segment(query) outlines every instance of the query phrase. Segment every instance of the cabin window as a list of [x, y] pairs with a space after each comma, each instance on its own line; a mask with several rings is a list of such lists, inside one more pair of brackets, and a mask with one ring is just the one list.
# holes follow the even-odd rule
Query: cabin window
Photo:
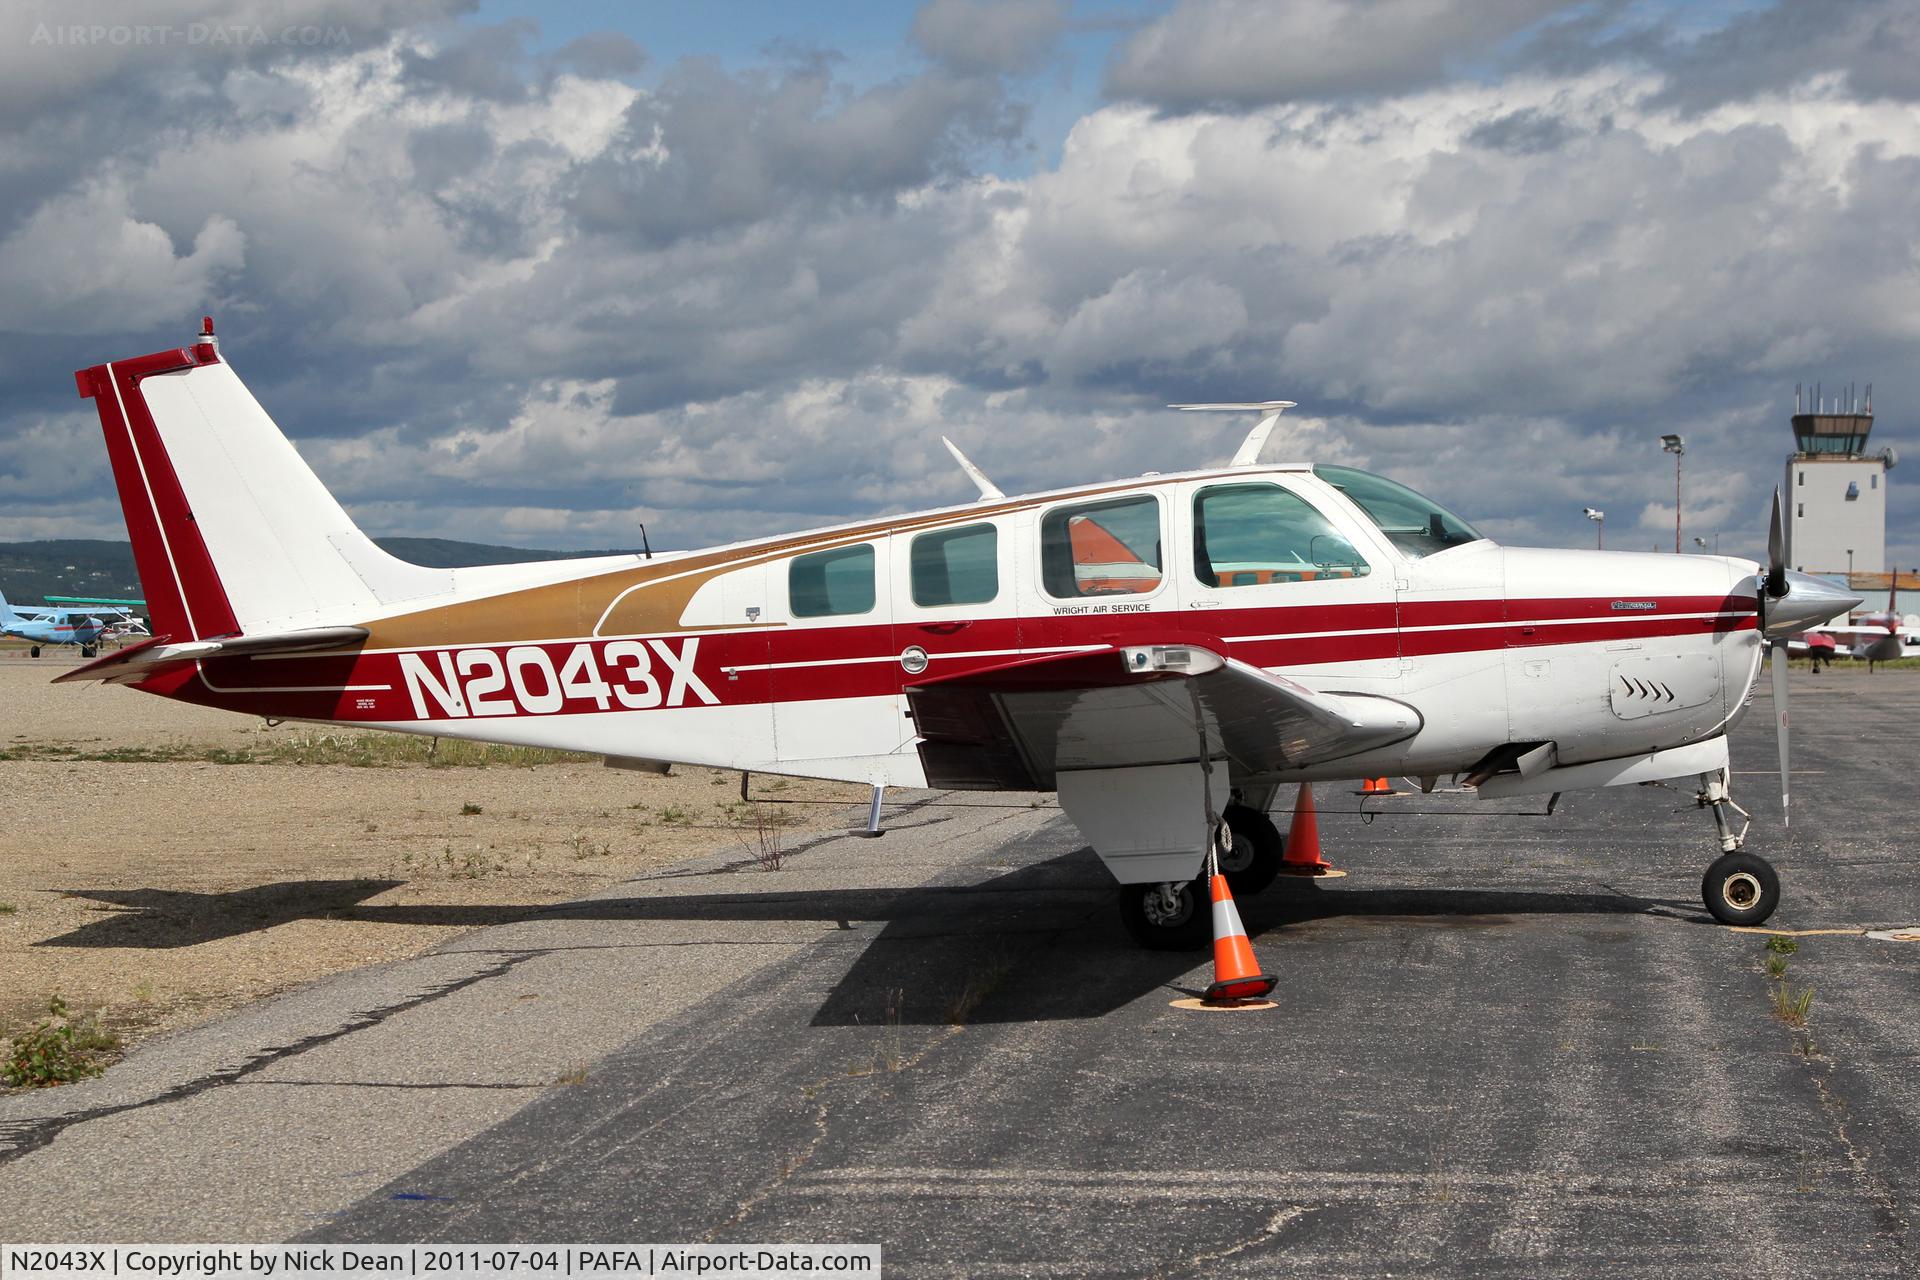
[[1467, 523], [1415, 491], [1386, 478], [1352, 468], [1323, 464], [1313, 467], [1314, 475], [1340, 491], [1408, 558], [1417, 559], [1482, 539], [1480, 534]]
[[872, 545], [860, 545], [798, 556], [789, 565], [789, 602], [792, 615], [797, 618], [855, 615], [870, 612], [875, 606], [875, 551]]
[[912, 540], [910, 558], [912, 600], [916, 606], [929, 607], [986, 603], [998, 595], [997, 528], [991, 524], [978, 524], [950, 530], [940, 530], [920, 535]]
[[1160, 501], [1150, 494], [1125, 498], [1060, 507], [1048, 513], [1041, 522], [1042, 581], [1046, 591], [1057, 599], [1155, 592], [1162, 580]]
[[1804, 488], [1806, 473], [1803, 471], [1797, 474], [1797, 485]]
[[1269, 483], [1213, 486], [1200, 491], [1194, 498], [1194, 572], [1201, 584], [1211, 587], [1237, 587], [1361, 577], [1370, 573], [1370, 567], [1346, 538], [1337, 532], [1317, 509], [1294, 492]]

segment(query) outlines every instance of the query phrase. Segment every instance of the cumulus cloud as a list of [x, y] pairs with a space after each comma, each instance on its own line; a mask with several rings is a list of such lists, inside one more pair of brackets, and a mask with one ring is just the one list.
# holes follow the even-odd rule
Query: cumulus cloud
[[966, 74], [1028, 71], [1045, 57], [1065, 29], [1069, 14], [1065, 0], [929, 0], [916, 14], [911, 36], [930, 56]]
[[182, 252], [164, 228], [133, 213], [125, 185], [106, 179], [46, 202], [25, 225], [0, 243], [0, 292], [44, 333], [71, 334], [125, 333], [176, 314], [181, 297], [213, 297], [223, 281], [244, 265], [246, 238], [230, 216], [209, 213]]
[[1564, 5], [1564, 0], [1182, 0], [1172, 12], [1150, 24], [1118, 49], [1106, 72], [1109, 92], [1177, 112], [1226, 105], [1243, 108], [1344, 95], [1401, 91], [1439, 81], [1458, 60], [1486, 57], [1502, 42]]
[[[1164, 410], [1174, 400], [1300, 400], [1272, 451], [1360, 463], [1429, 490], [1503, 539], [1587, 544], [1584, 504], [1657, 538], [1671, 487], [1656, 436], [1688, 433], [1689, 532], [1724, 522], [1728, 551], [1758, 546], [1795, 379], [1874, 379], [1892, 443], [1920, 392], [1903, 373], [1920, 324], [1908, 281], [1920, 252], [1920, 122], [1896, 95], [1830, 70], [1683, 101], [1651, 48], [1561, 65], [1537, 53], [1451, 79], [1449, 68], [1535, 22], [1535, 6], [1388, 7], [1429, 39], [1346, 56], [1375, 15], [1332, 2], [1301, 5], [1284, 23], [1324, 22], [1318, 82], [1234, 80], [1247, 62], [1221, 34], [1190, 83], [1243, 85], [1219, 111], [1168, 90], [1088, 108], [1035, 172], [993, 175], [988, 161], [1029, 139], [1026, 106], [1006, 75], [1049, 48], [1052, 6], [932, 5], [917, 22], [921, 72], [850, 82], [830, 59], [786, 56], [741, 69], [693, 58], [655, 69], [617, 36], [542, 53], [528, 31], [449, 24], [437, 4], [404, 13], [365, 1], [395, 25], [346, 50], [209, 57], [171, 87], [109, 75], [83, 100], [55, 93], [0, 145], [0, 285], [15, 304], [0, 382], [0, 466], [12, 477], [0, 537], [114, 531], [97, 429], [76, 418], [67, 369], [180, 341], [204, 309], [219, 314], [229, 358], [370, 530], [568, 545], [629, 545], [638, 518], [664, 547], [696, 544], [970, 497], [936, 439], [950, 433], [1009, 491], [1223, 460], [1249, 424]], [[1897, 485], [1894, 546], [1920, 544]], [[1241, 19], [1175, 7], [1156, 27]], [[1154, 67], [1152, 26], [1117, 55]], [[161, 91], [189, 95], [193, 111], [156, 109]], [[1713, 33], [1659, 45], [1677, 60]]]

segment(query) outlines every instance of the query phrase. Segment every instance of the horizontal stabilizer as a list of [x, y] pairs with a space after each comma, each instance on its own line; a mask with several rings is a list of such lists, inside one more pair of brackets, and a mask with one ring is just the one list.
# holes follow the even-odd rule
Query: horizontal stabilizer
[[235, 636], [215, 640], [169, 643], [170, 636], [153, 637], [57, 676], [53, 683], [95, 680], [118, 683], [141, 679], [174, 664], [223, 657], [240, 657], [314, 652], [354, 647], [368, 639], [368, 629], [355, 626], [313, 628]]

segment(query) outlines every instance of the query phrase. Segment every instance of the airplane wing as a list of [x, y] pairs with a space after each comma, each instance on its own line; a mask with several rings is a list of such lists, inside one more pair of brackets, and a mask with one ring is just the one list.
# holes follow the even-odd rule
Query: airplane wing
[[219, 657], [257, 656], [266, 654], [311, 652], [354, 647], [370, 635], [366, 627], [344, 626], [233, 636], [215, 640], [169, 643], [170, 636], [152, 637], [75, 668], [53, 679], [53, 683], [95, 680], [116, 683], [145, 679], [160, 669], [182, 663]]
[[957, 789], [1053, 789], [1059, 771], [1167, 764], [1199, 760], [1203, 724], [1210, 753], [1228, 758], [1244, 773], [1264, 773], [1334, 760], [1412, 737], [1423, 723], [1417, 710], [1377, 694], [1321, 693], [1194, 643], [1117, 645], [1017, 661], [952, 677], [924, 681], [905, 690], [930, 786]]

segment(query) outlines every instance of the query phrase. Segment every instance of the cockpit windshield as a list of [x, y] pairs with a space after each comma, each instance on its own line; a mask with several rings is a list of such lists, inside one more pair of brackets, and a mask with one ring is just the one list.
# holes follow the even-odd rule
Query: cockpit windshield
[[1403, 554], [1417, 559], [1483, 538], [1467, 523], [1415, 491], [1381, 476], [1348, 467], [1316, 464], [1314, 474], [1343, 493], [1356, 504]]

